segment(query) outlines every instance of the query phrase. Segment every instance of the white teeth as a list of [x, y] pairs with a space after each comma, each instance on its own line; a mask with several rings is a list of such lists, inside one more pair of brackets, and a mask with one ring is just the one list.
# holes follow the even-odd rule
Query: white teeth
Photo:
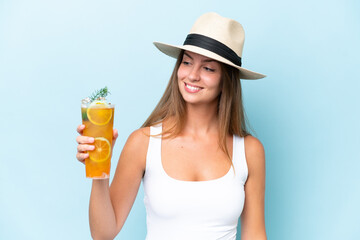
[[187, 84], [186, 83], [186, 87], [192, 90], [197, 91], [195, 90], [200, 90], [201, 88], [191, 86]]

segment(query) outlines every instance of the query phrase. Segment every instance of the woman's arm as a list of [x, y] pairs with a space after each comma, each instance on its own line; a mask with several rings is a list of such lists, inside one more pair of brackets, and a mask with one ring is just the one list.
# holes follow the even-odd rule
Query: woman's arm
[[246, 159], [248, 167], [248, 178], [245, 185], [245, 202], [243, 211], [241, 217], [241, 240], [267, 240], [265, 226], [264, 209], [265, 187], [265, 155], [263, 146], [259, 140], [252, 136], [245, 136], [245, 151]]
[[143, 133], [150, 130], [148, 129], [139, 129], [130, 135], [121, 153], [113, 180], [109, 188], [109, 180], [93, 180], [92, 188], [89, 207], [89, 217], [91, 234], [94, 239], [114, 239], [121, 229], [130, 211], [135, 199], [145, 170], [147, 149], [148, 145], [149, 137]]
[[89, 207], [89, 219], [91, 234], [92, 238], [96, 240], [105, 239], [114, 239], [117, 233], [116, 230], [116, 221], [115, 216], [114, 209], [111, 202], [109, 188], [109, 179], [100, 180], [94, 179], [92, 185]]
[[115, 213], [117, 233], [120, 231], [131, 209], [137, 194], [143, 176], [145, 172], [147, 151], [149, 142], [150, 128], [146, 127], [133, 132], [130, 136], [121, 154], [118, 164], [110, 189], [110, 194]]

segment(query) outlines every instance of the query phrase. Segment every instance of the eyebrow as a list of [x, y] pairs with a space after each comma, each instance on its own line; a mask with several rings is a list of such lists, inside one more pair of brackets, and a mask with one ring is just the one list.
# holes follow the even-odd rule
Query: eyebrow
[[[209, 58], [202, 61], [203, 62], [216, 62], [216, 60]], [[185, 55], [191, 59], [193, 60], [193, 59], [188, 53], [184, 52], [184, 56]]]

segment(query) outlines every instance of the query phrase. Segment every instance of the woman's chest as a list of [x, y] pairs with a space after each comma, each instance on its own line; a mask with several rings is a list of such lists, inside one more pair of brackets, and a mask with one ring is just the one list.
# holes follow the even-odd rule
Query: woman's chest
[[[197, 140], [177, 138], [175, 139], [163, 139], [161, 147], [161, 160], [163, 168], [168, 175], [178, 180], [193, 181], [201, 181], [212, 180], [224, 176], [229, 170], [231, 166], [231, 160], [227, 154], [219, 147], [219, 144], [216, 140], [210, 139]], [[230, 138], [228, 146], [229, 153], [232, 153], [232, 146]]]
[[229, 173], [222, 178], [208, 181], [196, 182], [189, 182], [166, 178], [161, 180], [161, 178], [152, 178], [144, 179], [145, 201], [147, 209], [162, 219], [174, 219], [186, 221], [194, 221], [194, 224], [204, 223], [204, 221], [217, 223], [225, 221], [236, 222], [242, 211], [245, 197], [244, 187], [238, 179], [233, 174], [232, 168]]

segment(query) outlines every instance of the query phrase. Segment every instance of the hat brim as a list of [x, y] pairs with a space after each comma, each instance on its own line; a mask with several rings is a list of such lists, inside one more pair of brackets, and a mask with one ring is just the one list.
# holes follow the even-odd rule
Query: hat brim
[[266, 75], [251, 71], [242, 67], [240, 67], [234, 64], [233, 63], [217, 54], [205, 49], [196, 46], [190, 45], [177, 46], [163, 43], [159, 42], [154, 42], [154, 44], [159, 50], [165, 54], [174, 58], [178, 58], [179, 54], [180, 54], [181, 50], [185, 50], [189, 51], [208, 57], [236, 68], [240, 70], [240, 78], [243, 79], [253, 80], [260, 79], [266, 77]]

